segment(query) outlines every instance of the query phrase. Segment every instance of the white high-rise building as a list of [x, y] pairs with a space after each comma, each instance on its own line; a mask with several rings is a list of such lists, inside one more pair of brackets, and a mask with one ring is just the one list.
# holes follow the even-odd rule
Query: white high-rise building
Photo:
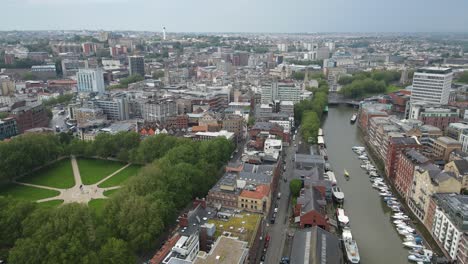
[[300, 101], [301, 88], [293, 83], [283, 83], [273, 82], [273, 83], [262, 86], [261, 91], [261, 100], [262, 104], [268, 104], [274, 101], [280, 100], [281, 101], [291, 101], [295, 103]]
[[412, 92], [410, 101], [411, 103], [418, 102], [424, 102], [428, 103], [446, 105], [449, 101], [449, 97], [453, 76], [452, 68], [428, 67], [419, 69], [414, 73], [413, 80]]
[[104, 93], [105, 91], [105, 87], [103, 74], [103, 70], [101, 68], [98, 68], [94, 69], [80, 69], [77, 73], [77, 88], [78, 92], [93, 92]]
[[279, 43], [281, 44], [277, 44], [278, 50], [281, 52], [288, 52], [288, 44], [286, 43]]

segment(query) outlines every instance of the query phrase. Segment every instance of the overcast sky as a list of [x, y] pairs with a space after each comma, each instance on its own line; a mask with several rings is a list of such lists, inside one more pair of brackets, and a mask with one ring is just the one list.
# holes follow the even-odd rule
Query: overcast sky
[[164, 24], [168, 31], [181, 32], [468, 32], [468, 0], [288, 0], [137, 0], [0, 0], [0, 30], [86, 29], [125, 30], [142, 30], [159, 31]]

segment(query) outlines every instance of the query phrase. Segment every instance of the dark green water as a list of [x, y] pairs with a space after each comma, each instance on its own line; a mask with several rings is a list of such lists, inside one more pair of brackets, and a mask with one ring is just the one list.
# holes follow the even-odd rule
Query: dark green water
[[[328, 151], [329, 161], [337, 177], [338, 184], [342, 189], [345, 195], [344, 207], [346, 212], [350, 219], [351, 227], [353, 236], [358, 243], [361, 259], [361, 263], [368, 264], [392, 264], [407, 263], [408, 251], [402, 245], [402, 240], [396, 231], [390, 218], [391, 212], [383, 202], [378, 194], [377, 190], [373, 189], [370, 182], [367, 174], [360, 167], [361, 163], [351, 149], [355, 145], [363, 146], [364, 143], [357, 125], [350, 125], [350, 118], [355, 111], [352, 107], [341, 106], [339, 107], [330, 107], [328, 114], [324, 122], [323, 128], [325, 136], [325, 141]], [[343, 173], [345, 168], [350, 174], [350, 181], [344, 180]]]

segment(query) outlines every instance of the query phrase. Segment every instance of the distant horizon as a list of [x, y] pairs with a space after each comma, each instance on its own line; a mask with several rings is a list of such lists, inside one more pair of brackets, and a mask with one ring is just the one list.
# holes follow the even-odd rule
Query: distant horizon
[[468, 0], [452, 0], [443, 2], [435, 0], [362, 0], [358, 2], [345, 0], [298, 0], [287, 2], [276, 0], [239, 0], [235, 1], [221, 0], [188, 1], [176, 0], [171, 1], [159, 0], [2, 0], [2, 16], [0, 30], [5, 31], [22, 30], [26, 31], [45, 30], [98, 30], [143, 31], [158, 32], [164, 24], [169, 32], [194, 32], [205, 33], [228, 32], [259, 33], [266, 32], [270, 33], [331, 32], [365, 33], [380, 32], [424, 33], [439, 32], [458, 32], [463, 33], [468, 31], [468, 17], [465, 12], [468, 8]]
[[[177, 34], [189, 33], [187, 34], [292, 34], [296, 35], [303, 34], [309, 35], [320, 34], [458, 34], [468, 34], [468, 30], [466, 31], [399, 31], [401, 32], [395, 31], [332, 31], [310, 32], [282, 32], [253, 31], [170, 31], [166, 30], [167, 35], [172, 33]], [[0, 32], [50, 32], [71, 31], [78, 32], [82, 31], [101, 32], [141, 32], [158, 33], [162, 33], [162, 29], [160, 30], [149, 30], [127, 29], [88, 29], [85, 28], [81, 29], [0, 29]]]

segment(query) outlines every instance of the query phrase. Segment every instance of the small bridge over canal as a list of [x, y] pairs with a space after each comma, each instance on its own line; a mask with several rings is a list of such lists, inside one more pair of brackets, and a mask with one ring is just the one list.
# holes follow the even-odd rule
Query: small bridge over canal
[[336, 93], [330, 92], [328, 96], [328, 105], [337, 105], [344, 104], [356, 107], [359, 107], [360, 101], [358, 101], [350, 99], [345, 98], [341, 95]]

